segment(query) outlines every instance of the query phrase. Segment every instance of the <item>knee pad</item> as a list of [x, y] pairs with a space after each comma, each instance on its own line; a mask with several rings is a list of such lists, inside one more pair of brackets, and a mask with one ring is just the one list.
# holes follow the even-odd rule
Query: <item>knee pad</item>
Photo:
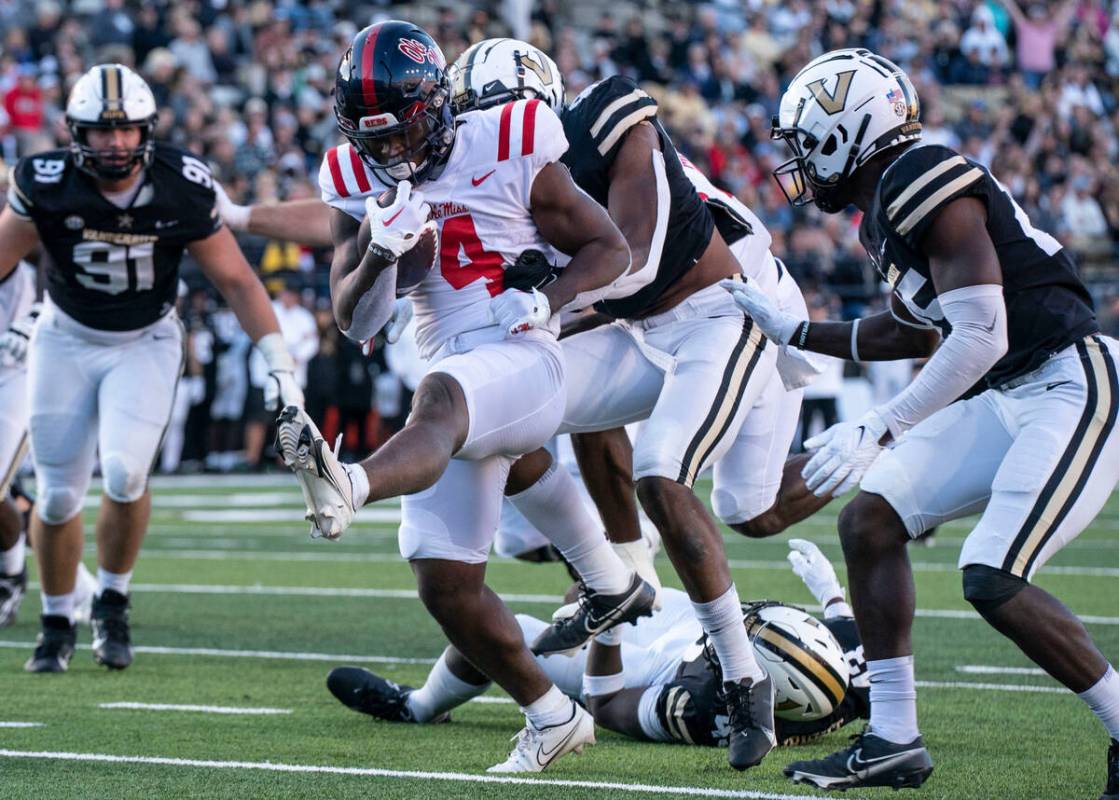
[[130, 503], [136, 501], [143, 495], [146, 488], [148, 471], [127, 455], [119, 453], [109, 453], [102, 460], [103, 486], [106, 495], [117, 503]]
[[1004, 570], [980, 564], [969, 564], [962, 569], [963, 596], [983, 616], [994, 611], [1010, 600], [1028, 585], [1027, 581]]
[[48, 484], [43, 486], [38, 495], [35, 506], [36, 512], [42, 521], [50, 525], [59, 525], [80, 514], [84, 492], [65, 486], [52, 486]]

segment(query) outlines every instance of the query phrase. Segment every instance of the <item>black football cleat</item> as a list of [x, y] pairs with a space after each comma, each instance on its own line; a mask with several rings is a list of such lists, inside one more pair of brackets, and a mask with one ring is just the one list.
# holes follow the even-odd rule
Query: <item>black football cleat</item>
[[759, 764], [776, 745], [774, 717], [774, 690], [772, 679], [767, 676], [763, 681], [755, 683], [749, 678], [738, 681], [725, 682], [722, 687], [722, 694], [725, 698], [728, 710], [730, 731], [727, 756], [729, 764], [736, 770], [744, 770]]
[[[386, 721], [416, 723], [407, 704], [407, 699], [414, 689], [380, 677], [363, 668], [351, 667], [337, 667], [329, 673], [327, 680], [328, 689], [338, 700], [351, 709]], [[450, 713], [444, 713], [431, 720], [428, 725], [450, 721]]]
[[581, 584], [578, 608], [572, 616], [556, 620], [538, 635], [532, 644], [531, 651], [536, 655], [573, 651], [595, 635], [623, 623], [631, 623], [644, 616], [651, 616], [656, 598], [656, 589], [635, 573], [627, 589], [619, 594], [608, 595], [595, 592]]
[[0, 575], [0, 628], [8, 627], [16, 621], [16, 617], [26, 590], [26, 568], [19, 575]]
[[1104, 793], [1100, 796], [1099, 800], [1119, 800], [1119, 740], [1111, 739], [1107, 755], [1107, 781]]
[[74, 652], [76, 641], [76, 626], [70, 623], [68, 619], [61, 616], [45, 616], [41, 616], [41, 630], [38, 636], [35, 650], [24, 666], [25, 671], [32, 673], [59, 673], [66, 672]]
[[128, 614], [129, 597], [111, 589], [105, 589], [101, 595], [93, 600], [90, 622], [93, 638], [92, 646], [94, 661], [111, 669], [122, 670], [130, 665], [133, 657]]
[[907, 744], [897, 744], [874, 735], [868, 729], [852, 737], [853, 744], [822, 759], [793, 762], [784, 768], [784, 775], [796, 783], [804, 783], [823, 789], [844, 790], [850, 788], [865, 787], [918, 788], [925, 782], [933, 770], [932, 760], [920, 736]]

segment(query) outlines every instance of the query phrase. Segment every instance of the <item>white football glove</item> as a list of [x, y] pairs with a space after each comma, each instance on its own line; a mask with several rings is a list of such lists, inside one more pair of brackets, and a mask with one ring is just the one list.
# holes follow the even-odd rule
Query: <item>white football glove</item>
[[[391, 345], [397, 342], [412, 319], [414, 314], [413, 306], [408, 298], [399, 298], [394, 301], [394, 306], [392, 314], [384, 329], [386, 342]], [[375, 337], [361, 342], [362, 354], [367, 357], [371, 356], [374, 350]]]
[[423, 192], [413, 191], [410, 181], [403, 181], [397, 184], [395, 197], [392, 204], [382, 209], [375, 197], [367, 197], [366, 202], [366, 212], [369, 219], [371, 236], [370, 247], [376, 246], [391, 253], [396, 259], [409, 251], [419, 240], [421, 234], [430, 229], [435, 229], [437, 223], [430, 221], [431, 207], [425, 202]]
[[832, 564], [814, 543], [803, 539], [790, 539], [788, 543], [790, 548], [787, 558], [794, 572], [805, 584], [808, 589], [823, 607], [836, 598], [844, 599], [844, 591], [839, 582]]
[[269, 368], [268, 376], [262, 388], [264, 397], [265, 410], [274, 411], [289, 405], [304, 406], [304, 393], [295, 378], [295, 365], [280, 332], [265, 335], [255, 343], [264, 358]]
[[215, 180], [213, 186], [216, 196], [215, 205], [221, 217], [228, 227], [235, 231], [243, 231], [247, 229], [251, 214], [251, 206], [234, 203], [229, 197], [221, 184]]
[[524, 291], [516, 289], [508, 289], [490, 300], [490, 311], [492, 317], [510, 336], [547, 325], [552, 316], [549, 302], [546, 296], [535, 288], [530, 291]]
[[26, 360], [30, 337], [41, 310], [41, 303], [35, 303], [30, 308], [28, 314], [12, 322], [8, 330], [0, 336], [0, 362], [7, 366], [21, 366]]
[[730, 293], [737, 305], [743, 309], [758, 325], [767, 338], [779, 345], [788, 345], [803, 320], [779, 310], [774, 301], [764, 292], [756, 287], [753, 282], [747, 279], [740, 281], [725, 279], [718, 284]]
[[804, 442], [805, 449], [817, 451], [807, 463], [801, 473], [808, 489], [820, 497], [830, 494], [840, 496], [856, 486], [883, 448], [879, 442], [888, 429], [885, 420], [873, 409], [856, 421], [838, 423], [820, 434]]

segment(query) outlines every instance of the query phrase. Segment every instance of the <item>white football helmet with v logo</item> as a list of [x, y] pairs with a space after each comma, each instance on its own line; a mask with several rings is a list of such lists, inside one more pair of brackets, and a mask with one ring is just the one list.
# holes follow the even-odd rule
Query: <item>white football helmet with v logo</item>
[[521, 99], [541, 99], [559, 115], [564, 105], [565, 95], [562, 76], [556, 63], [541, 50], [523, 41], [506, 38], [482, 40], [464, 51], [449, 70], [452, 84], [452, 103], [455, 113], [487, 108]]
[[861, 47], [829, 52], [813, 60], [795, 77], [782, 97], [778, 116], [773, 119], [772, 138], [785, 140], [794, 156], [773, 172], [790, 203], [798, 206], [813, 201], [825, 212], [841, 211], [850, 202], [844, 184], [854, 171], [875, 155], [900, 144], [918, 139], [921, 134], [917, 93], [905, 72], [891, 61]]

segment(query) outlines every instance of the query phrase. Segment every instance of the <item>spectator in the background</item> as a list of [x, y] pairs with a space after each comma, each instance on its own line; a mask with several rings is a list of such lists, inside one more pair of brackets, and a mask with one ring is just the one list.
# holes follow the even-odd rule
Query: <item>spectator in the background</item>
[[43, 93], [38, 82], [38, 71], [34, 64], [26, 63], [18, 67], [16, 84], [4, 95], [4, 107], [8, 118], [9, 130], [16, 140], [21, 155], [35, 152], [49, 147], [49, 141], [43, 142], [44, 112]]
[[132, 45], [135, 56], [135, 63], [144, 64], [151, 52], [157, 48], [165, 48], [170, 44], [171, 38], [166, 31], [160, 16], [159, 8], [153, 2], [145, 2], [138, 10], [136, 24], [132, 36]]
[[104, 8], [94, 17], [90, 33], [90, 41], [94, 47], [99, 48], [114, 45], [122, 45], [131, 46], [135, 24], [124, 6], [124, 0], [104, 0]]
[[202, 36], [201, 27], [196, 20], [185, 14], [180, 14], [175, 25], [176, 37], [167, 46], [179, 63], [190, 75], [203, 84], [212, 84], [216, 79], [216, 73], [208, 45]]
[[985, 3], [980, 3], [973, 12], [970, 26], [964, 33], [960, 41], [960, 49], [966, 58], [972, 58], [988, 70], [999, 70], [1009, 62], [1009, 53], [1005, 39], [994, 25], [994, 14]]
[[1042, 81], [1056, 66], [1056, 48], [1075, 12], [1077, 0], [1064, 0], [1054, 8], [1036, 0], [1028, 0], [1025, 11], [1013, 0], [1000, 0], [1012, 18], [1016, 38], [1016, 61], [1026, 83], [1032, 90], [1040, 87]]
[[35, 24], [28, 32], [28, 43], [33, 57], [37, 62], [49, 55], [54, 55], [56, 50], [56, 41], [61, 26], [62, 12], [61, 5], [55, 0], [40, 0], [35, 6]]
[[1066, 194], [1061, 205], [1062, 222], [1074, 248], [1084, 253], [1095, 254], [1109, 249], [1107, 238], [1108, 232], [1107, 221], [1099, 204], [1092, 193], [1093, 183], [1092, 178], [1086, 175], [1079, 175], [1070, 182], [1071, 191]]

